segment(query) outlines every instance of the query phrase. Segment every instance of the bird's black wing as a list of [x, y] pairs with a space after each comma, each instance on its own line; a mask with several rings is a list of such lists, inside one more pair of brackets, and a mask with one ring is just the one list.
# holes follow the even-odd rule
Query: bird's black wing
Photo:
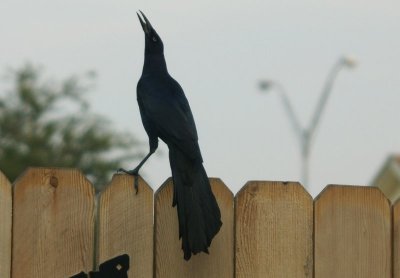
[[151, 129], [155, 129], [158, 136], [168, 145], [172, 145], [180, 149], [185, 155], [194, 160], [198, 160], [202, 161], [200, 151], [198, 144], [198, 136], [193, 116], [188, 102], [180, 85], [171, 76], [165, 76], [155, 80], [152, 78], [142, 78], [139, 82], [137, 88], [139, 106], [141, 111], [143, 123], [146, 129], [146, 125]]

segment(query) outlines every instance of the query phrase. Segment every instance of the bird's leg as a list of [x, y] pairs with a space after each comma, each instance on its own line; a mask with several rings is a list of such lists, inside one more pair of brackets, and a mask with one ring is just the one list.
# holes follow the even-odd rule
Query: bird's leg
[[138, 181], [139, 171], [140, 169], [152, 154], [154, 153], [158, 146], [158, 141], [156, 137], [156, 140], [150, 140], [150, 150], [149, 152], [139, 164], [132, 170], [126, 170], [123, 168], [118, 169], [117, 173], [118, 172], [123, 172], [127, 174], [135, 176], [134, 177], [134, 185], [136, 192], [137, 195], [138, 191]]
[[118, 172], [123, 172], [127, 174], [135, 176], [134, 177], [134, 185], [136, 192], [137, 195], [138, 191], [138, 181], [139, 171], [140, 169], [147, 160], [152, 154], [152, 152], [149, 152], [144, 159], [140, 162], [138, 166], [132, 170], [126, 170], [122, 168], [118, 169]]

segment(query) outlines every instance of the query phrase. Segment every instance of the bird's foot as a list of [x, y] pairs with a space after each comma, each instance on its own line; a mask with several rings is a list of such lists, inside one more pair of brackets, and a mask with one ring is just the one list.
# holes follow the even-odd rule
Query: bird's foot
[[132, 170], [126, 170], [123, 168], [119, 168], [117, 171], [117, 173], [123, 172], [124, 173], [135, 176], [139, 175], [139, 172], [137, 168], [136, 168]]
[[139, 172], [137, 168], [136, 168], [132, 170], [126, 170], [122, 168], [121, 168], [119, 169], [118, 169], [117, 173], [118, 173], [122, 172], [127, 174], [130, 175], [134, 176], [134, 185], [136, 192], [137, 195], [138, 193], [138, 182]]

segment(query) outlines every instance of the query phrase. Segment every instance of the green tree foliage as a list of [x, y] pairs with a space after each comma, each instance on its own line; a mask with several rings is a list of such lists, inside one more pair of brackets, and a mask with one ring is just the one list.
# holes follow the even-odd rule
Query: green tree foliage
[[7, 92], [0, 93], [0, 168], [9, 179], [13, 180], [27, 168], [31, 166], [79, 168], [93, 182], [97, 189], [106, 184], [112, 173], [128, 160], [131, 161], [144, 154], [139, 150], [143, 146], [132, 135], [115, 131], [109, 121], [103, 117], [90, 112], [88, 103], [85, 97], [93, 82], [94, 74], [90, 73], [84, 76], [69, 78], [61, 82], [41, 81], [41, 72], [38, 68], [30, 65], [26, 65], [20, 69], [11, 72], [10, 76], [13, 81], [12, 89]]

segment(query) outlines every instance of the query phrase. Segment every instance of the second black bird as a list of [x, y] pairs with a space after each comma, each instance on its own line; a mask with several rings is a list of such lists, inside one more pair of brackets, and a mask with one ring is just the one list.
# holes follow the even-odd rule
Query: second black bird
[[201, 252], [208, 253], [208, 249], [214, 236], [218, 233], [222, 224], [220, 210], [211, 189], [207, 175], [203, 165], [203, 161], [198, 142], [198, 136], [193, 116], [189, 104], [181, 87], [168, 73], [165, 59], [163, 42], [144, 14], [140, 12], [143, 18], [138, 14], [139, 20], [145, 34], [145, 55], [142, 75], [137, 85], [137, 99], [143, 124], [149, 138], [150, 151], [134, 170], [127, 171], [121, 168], [120, 170], [129, 174], [137, 176], [140, 169], [147, 159], [154, 153], [158, 146], [158, 138], [165, 142], [169, 149], [169, 157], [174, 186], [174, 191], [172, 204], [177, 207], [179, 223], [179, 236], [182, 240], [182, 246], [185, 260], [190, 259], [191, 255]]

